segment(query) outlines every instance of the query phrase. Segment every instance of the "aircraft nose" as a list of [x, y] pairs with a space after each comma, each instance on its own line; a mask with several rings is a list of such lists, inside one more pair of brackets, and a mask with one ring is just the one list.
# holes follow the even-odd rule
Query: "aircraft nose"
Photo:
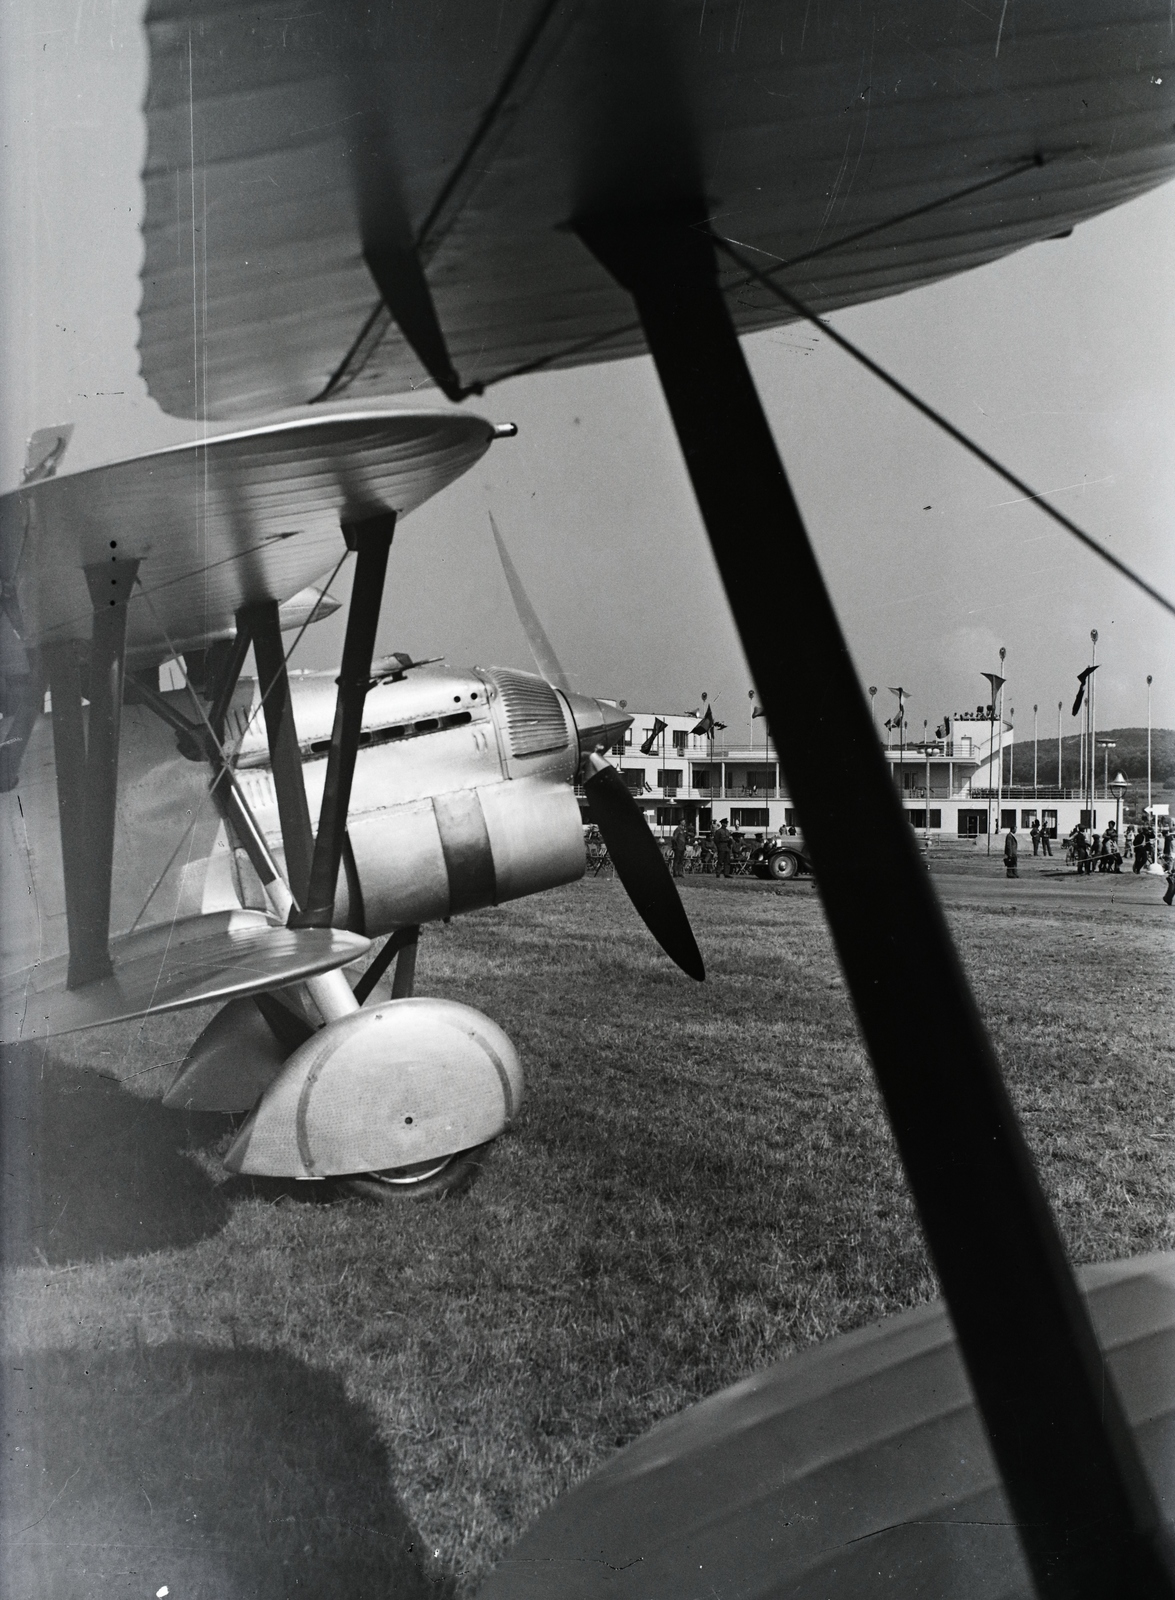
[[607, 749], [618, 742], [634, 720], [612, 702], [568, 691], [565, 698], [575, 724], [581, 757], [585, 757], [598, 749]]

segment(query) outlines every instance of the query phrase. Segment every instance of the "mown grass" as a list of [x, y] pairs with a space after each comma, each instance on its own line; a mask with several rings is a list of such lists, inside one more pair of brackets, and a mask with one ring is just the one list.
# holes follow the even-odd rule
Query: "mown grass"
[[[554, 1494], [662, 1417], [791, 1350], [931, 1296], [935, 1287], [813, 889], [689, 884], [684, 891], [709, 966], [706, 986], [690, 986], [653, 949], [613, 883], [597, 881], [430, 930], [420, 952], [420, 988], [476, 1004], [508, 1028], [526, 1063], [529, 1091], [522, 1117], [464, 1200], [388, 1211], [299, 1189], [222, 1182], [208, 1153], [216, 1125], [171, 1119], [142, 1095], [159, 1089], [200, 1019], [169, 1019], [93, 1039], [14, 1066], [42, 1075], [40, 1110], [25, 1117], [52, 1178], [10, 1242], [5, 1325], [10, 1364], [60, 1363], [31, 1418], [10, 1375], [10, 1410], [44, 1470], [28, 1506], [47, 1521], [9, 1549], [56, 1548], [95, 1521], [91, 1458], [105, 1427], [139, 1439], [147, 1495], [155, 1462], [177, 1455], [189, 1480], [199, 1480], [204, 1543], [184, 1543], [181, 1594], [340, 1593], [339, 1570], [364, 1575], [349, 1590], [393, 1594], [465, 1592]], [[1088, 899], [1054, 907], [967, 907], [951, 919], [1074, 1259], [1101, 1260], [1173, 1244], [1170, 935], [1150, 912]], [[162, 1521], [126, 1515], [122, 1552], [167, 1551], [185, 1501], [171, 1463]], [[90, 1417], [97, 1402], [85, 1368], [147, 1372], [102, 1405], [103, 1426], [64, 1427], [61, 1416]], [[255, 1468], [271, 1427], [290, 1462], [283, 1491]], [[190, 1423], [181, 1439], [158, 1424], [182, 1394]], [[910, 996], [911, 1028], [933, 1025], [933, 996]], [[56, 1112], [71, 1094], [103, 1108], [63, 1119]], [[110, 1120], [111, 1093], [139, 1138], [127, 1138]], [[102, 1083], [96, 1100], [94, 1066], [141, 1096]], [[311, 1443], [319, 1430], [333, 1442], [318, 1466]], [[270, 1530], [251, 1556], [250, 1519]], [[290, 1443], [291, 1407], [310, 1420]]]

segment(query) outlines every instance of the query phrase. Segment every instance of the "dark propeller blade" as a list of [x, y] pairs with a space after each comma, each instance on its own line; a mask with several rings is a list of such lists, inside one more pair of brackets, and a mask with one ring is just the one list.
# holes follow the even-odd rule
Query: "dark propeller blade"
[[705, 974], [703, 961], [674, 882], [658, 845], [626, 785], [614, 767], [595, 755], [588, 757], [589, 774], [584, 785], [593, 820], [598, 827], [618, 875], [639, 915], [670, 958], [690, 977], [703, 982]]

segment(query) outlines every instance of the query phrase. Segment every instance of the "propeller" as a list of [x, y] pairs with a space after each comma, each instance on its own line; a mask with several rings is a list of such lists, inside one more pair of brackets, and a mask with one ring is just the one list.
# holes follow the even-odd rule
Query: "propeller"
[[688, 976], [703, 982], [705, 975], [704, 964], [680, 897], [660, 848], [620, 774], [599, 755], [591, 751], [586, 758], [587, 777], [583, 786], [591, 808], [592, 819], [598, 826], [619, 877], [640, 917], [666, 953]]
[[622, 776], [599, 753], [632, 718], [572, 690], [507, 551], [492, 513], [489, 519], [502, 566], [521, 624], [541, 675], [566, 698], [579, 734], [584, 790], [595, 822], [618, 875], [636, 911], [667, 955], [690, 977], [704, 981], [704, 964], [676, 886], [661, 850]]

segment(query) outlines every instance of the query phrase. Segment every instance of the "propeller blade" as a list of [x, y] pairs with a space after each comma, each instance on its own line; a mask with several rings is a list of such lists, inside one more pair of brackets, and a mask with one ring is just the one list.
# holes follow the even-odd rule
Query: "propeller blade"
[[571, 692], [564, 672], [508, 554], [492, 512], [489, 519], [506, 580], [510, 589], [518, 616], [540, 674], [554, 687], [566, 694]]
[[639, 915], [666, 953], [690, 977], [703, 982], [705, 974], [703, 961], [670, 871], [642, 813], [616, 769], [596, 755], [588, 758], [590, 773], [584, 785], [593, 820], [598, 827], [620, 879]]

